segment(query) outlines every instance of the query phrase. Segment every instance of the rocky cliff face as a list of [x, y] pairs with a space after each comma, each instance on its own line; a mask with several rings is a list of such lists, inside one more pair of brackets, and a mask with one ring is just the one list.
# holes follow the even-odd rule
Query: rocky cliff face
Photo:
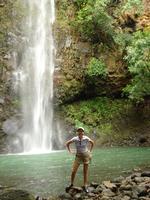
[[17, 65], [16, 60], [16, 52], [19, 52], [21, 47], [22, 40], [21, 29], [22, 10], [20, 6], [19, 2], [10, 0], [4, 1], [6, 0], [2, 0], [0, 3], [1, 26], [0, 39], [0, 49], [1, 47], [0, 54], [0, 78], [1, 76], [0, 83], [0, 147], [1, 151], [8, 151], [8, 145], [9, 137], [11, 137], [12, 142], [19, 127], [19, 105], [18, 94], [16, 93], [14, 79], [14, 73], [16, 65]]
[[[128, 70], [127, 64], [123, 58], [126, 54], [125, 47], [126, 44], [121, 43], [121, 45], [115, 44], [111, 46], [105, 43], [105, 37], [103, 42], [93, 43], [83, 38], [77, 29], [75, 31], [73, 22], [76, 15], [75, 1], [67, 1], [56, 2], [57, 14], [57, 18], [54, 29], [55, 34], [57, 54], [56, 59], [57, 67], [55, 71], [54, 81], [55, 85], [55, 101], [59, 104], [70, 104], [63, 107], [65, 113], [64, 115], [67, 123], [76, 126], [79, 124], [85, 125], [91, 132], [97, 131], [101, 136], [106, 131], [108, 135], [104, 138], [100, 138], [100, 144], [105, 138], [109, 146], [113, 140], [116, 146], [117, 144], [124, 145], [142, 145], [144, 144], [149, 145], [149, 135], [148, 130], [150, 126], [148, 120], [150, 112], [146, 109], [150, 107], [148, 98], [144, 105], [133, 105], [131, 110], [129, 105], [127, 110], [122, 110], [120, 117], [116, 119], [115, 115], [112, 114], [114, 120], [105, 120], [103, 116], [94, 116], [100, 111], [86, 109], [91, 102], [87, 102], [87, 106], [84, 105], [85, 101], [80, 103], [80, 101], [93, 98], [93, 102], [96, 97], [108, 97], [112, 98], [114, 102], [119, 98], [122, 98], [122, 89], [129, 83], [131, 76]], [[109, 8], [109, 12], [114, 19], [114, 26], [117, 32], [119, 32], [127, 41], [136, 31], [141, 30], [149, 29], [149, 18], [150, 16], [149, 1], [143, 0], [143, 10], [141, 14], [138, 13], [138, 9], [133, 7], [133, 9], [121, 11], [122, 1], [114, 1], [115, 3]], [[104, 79], [98, 76], [93, 78], [93, 80], [88, 77], [86, 73], [89, 61], [92, 57], [101, 58], [106, 65], [108, 74], [106, 78]], [[127, 103], [122, 99], [124, 106]], [[85, 109], [85, 114], [80, 111]], [[115, 134], [119, 135], [115, 138]], [[119, 141], [116, 140], [118, 136]], [[88, 115], [86, 119], [85, 115]], [[72, 102], [77, 102], [73, 104]], [[70, 126], [68, 130], [69, 133]]]
[[[57, 18], [56, 23], [54, 29], [56, 41], [57, 55], [56, 54], [57, 62], [57, 69], [56, 67], [54, 82], [55, 80], [55, 97], [60, 103], [69, 102], [73, 101], [79, 98], [86, 98], [105, 95], [108, 96], [121, 96], [122, 92], [122, 89], [126, 86], [130, 79], [130, 76], [127, 69], [127, 65], [124, 60], [125, 50], [120, 47], [116, 44], [111, 47], [103, 42], [99, 42], [94, 44], [83, 39], [78, 31], [73, 29], [73, 26], [70, 22], [74, 20], [76, 13], [76, 9], [73, 1], [62, 1], [61, 4], [58, 0], [56, 3], [57, 13]], [[125, 34], [131, 34], [138, 30], [142, 30], [146, 27], [149, 27], [149, 2], [145, 0], [143, 6], [144, 4], [144, 11], [141, 15], [137, 15], [137, 12], [135, 8], [131, 9], [128, 11], [121, 12], [121, 5], [120, 1], [116, 1], [114, 5], [109, 8], [111, 14], [115, 19], [115, 27], [118, 32]], [[94, 81], [89, 80], [86, 74], [87, 66], [89, 62], [92, 57], [102, 58], [107, 66], [108, 74], [107, 78], [104, 80], [99, 77], [95, 78]], [[124, 36], [128, 38], [128, 35]], [[116, 14], [117, 13], [122, 13], [120, 14]]]

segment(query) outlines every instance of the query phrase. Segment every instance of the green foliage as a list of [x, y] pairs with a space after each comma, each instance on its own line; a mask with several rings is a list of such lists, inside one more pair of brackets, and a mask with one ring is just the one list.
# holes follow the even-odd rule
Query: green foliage
[[129, 45], [132, 39], [132, 35], [128, 33], [118, 33], [117, 35], [116, 33], [115, 39], [114, 37], [116, 44], [118, 44], [121, 50], [122, 48], [124, 50], [125, 49], [127, 45]]
[[94, 130], [98, 130], [96, 131], [101, 132], [104, 134], [109, 134], [112, 130], [112, 126], [111, 124], [114, 119], [115, 121], [115, 118], [119, 118], [129, 107], [128, 108], [129, 105], [127, 101], [121, 100], [113, 100], [109, 98], [104, 97], [100, 97], [92, 100], [84, 101], [75, 103], [68, 105], [63, 106], [63, 110], [66, 114], [66, 121], [77, 127], [81, 126], [85, 127], [86, 131], [86, 132], [90, 132]]
[[68, 22], [70, 21], [69, 16], [72, 15], [73, 15], [74, 9], [74, 7], [71, 1], [65, 0], [60, 0], [62, 1], [57, 1], [56, 4], [57, 10], [56, 8], [57, 14], [57, 24], [59, 21], [59, 26], [66, 28], [68, 28]]
[[89, 77], [98, 76], [104, 78], [107, 76], [108, 72], [107, 73], [107, 68], [105, 64], [102, 60], [97, 59], [93, 57], [90, 61], [87, 67], [87, 74]]
[[74, 2], [75, 6], [79, 9], [86, 5], [88, 1], [89, 0], [74, 0]]
[[150, 32], [148, 31], [143, 31], [145, 32], [139, 31], [133, 35], [133, 38], [131, 43], [127, 48], [127, 55], [125, 58], [125, 59], [128, 63], [128, 67], [130, 74], [131, 72], [132, 78], [131, 83], [127, 85], [125, 89], [124, 88], [124, 92], [128, 94], [130, 99], [134, 100], [138, 102], [144, 100], [144, 97], [150, 95]]
[[80, 8], [77, 12], [76, 18], [74, 23], [72, 24], [76, 26], [76, 28], [84, 39], [91, 41], [95, 43], [100, 41], [101, 42], [112, 43], [113, 41], [113, 36], [114, 30], [113, 32], [113, 27], [112, 23], [113, 21], [111, 17], [108, 13], [107, 11], [107, 7], [110, 1], [111, 0], [100, 0], [102, 1], [96, 0], [90, 0], [86, 1], [75, 1], [78, 3], [78, 7], [80, 7]]
[[134, 13], [140, 14], [143, 10], [143, 4], [142, 0], [126, 0], [124, 5], [123, 5], [122, 9], [123, 13], [125, 11], [131, 12], [130, 11], [134, 10], [136, 12]]

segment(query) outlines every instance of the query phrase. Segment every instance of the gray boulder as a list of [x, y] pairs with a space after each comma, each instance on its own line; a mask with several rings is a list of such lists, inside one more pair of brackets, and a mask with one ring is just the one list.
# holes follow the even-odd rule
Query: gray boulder
[[20, 121], [16, 118], [14, 117], [12, 117], [3, 122], [2, 128], [4, 133], [6, 133], [8, 135], [12, 135], [17, 133], [21, 126], [21, 125]]
[[0, 195], [0, 200], [35, 200], [34, 196], [33, 196], [26, 191], [20, 190], [11, 190], [13, 189], [5, 191], [1, 194]]

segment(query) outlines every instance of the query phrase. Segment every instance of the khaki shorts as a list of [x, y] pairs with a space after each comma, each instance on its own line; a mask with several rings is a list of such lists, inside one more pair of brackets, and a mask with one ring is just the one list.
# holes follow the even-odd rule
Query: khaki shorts
[[79, 164], [89, 164], [91, 160], [92, 156], [91, 157], [91, 153], [87, 152], [83, 153], [77, 153], [75, 158], [75, 162], [77, 162]]

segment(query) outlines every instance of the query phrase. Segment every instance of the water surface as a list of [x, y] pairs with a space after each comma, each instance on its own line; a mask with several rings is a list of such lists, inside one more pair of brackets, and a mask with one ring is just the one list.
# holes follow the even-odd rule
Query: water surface
[[[67, 151], [61, 151], [48, 154], [34, 155], [0, 155], [0, 184], [3, 185], [12, 186], [18, 189], [24, 189], [29, 191], [35, 195], [39, 195], [45, 197], [58, 194], [64, 192], [64, 188], [69, 184], [70, 176], [71, 169], [74, 156], [70, 155]], [[120, 175], [125, 175], [126, 172], [135, 168], [142, 167], [150, 167], [150, 148], [108, 148], [106, 149], [97, 149], [93, 151], [93, 157], [92, 162], [90, 166], [90, 171], [89, 182], [93, 181], [98, 182], [105, 180], [109, 180]], [[79, 170], [77, 175], [75, 184], [78, 186], [82, 186], [83, 183], [82, 178], [82, 165]]]

